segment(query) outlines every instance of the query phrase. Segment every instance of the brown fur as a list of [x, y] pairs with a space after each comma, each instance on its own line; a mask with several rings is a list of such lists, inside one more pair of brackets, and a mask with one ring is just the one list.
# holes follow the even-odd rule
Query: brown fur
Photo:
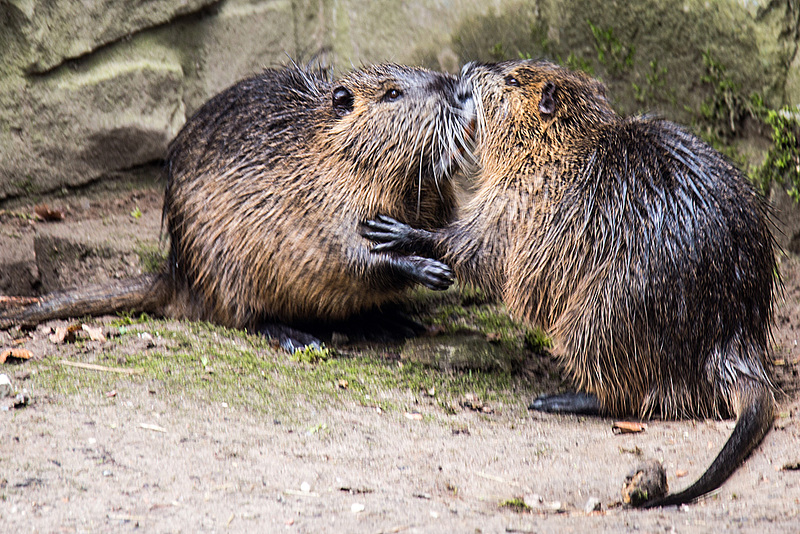
[[557, 356], [580, 391], [595, 396], [601, 412], [618, 416], [709, 417], [739, 416], [736, 430], [706, 475], [690, 489], [657, 504], [684, 503], [720, 485], [759, 442], [771, 426], [774, 400], [766, 364], [776, 268], [766, 204], [739, 170], [702, 141], [668, 122], [648, 117], [621, 118], [609, 107], [603, 86], [588, 76], [542, 62], [517, 61], [464, 67], [465, 82], [473, 87], [478, 115], [480, 173], [477, 192], [459, 219], [436, 234], [371, 223], [373, 231], [364, 234], [388, 243], [376, 249], [428, 253], [452, 265], [459, 280], [479, 286], [506, 303], [512, 313], [551, 332]]
[[[208, 320], [230, 327], [255, 327], [262, 321], [335, 320], [398, 299], [405, 289], [420, 279], [408, 273], [430, 265], [426, 259], [411, 263], [391, 253], [375, 257], [358, 233], [359, 221], [383, 212], [432, 230], [450, 221], [455, 211], [455, 195], [449, 176], [459, 165], [466, 128], [472, 119], [471, 101], [456, 96], [457, 83], [452, 76], [399, 65], [378, 65], [354, 71], [333, 82], [318, 74], [295, 67], [273, 69], [238, 83], [210, 100], [194, 114], [170, 145], [166, 163], [167, 183], [163, 217], [172, 242], [165, 273], [130, 281], [127, 286], [140, 304], [123, 299], [127, 308], [161, 312], [169, 316]], [[19, 310], [0, 315], [0, 326], [82, 312], [80, 291], [65, 294], [70, 305], [45, 306], [47, 299], [20, 314]], [[118, 306], [102, 306], [103, 288], [90, 289], [91, 313], [114, 311]]]

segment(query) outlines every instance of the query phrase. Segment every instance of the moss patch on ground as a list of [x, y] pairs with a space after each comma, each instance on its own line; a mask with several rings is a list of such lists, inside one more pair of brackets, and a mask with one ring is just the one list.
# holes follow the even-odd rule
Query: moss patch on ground
[[466, 397], [471, 407], [477, 402], [524, 412], [527, 401], [542, 392], [542, 385], [531, 369], [552, 361], [544, 354], [533, 351], [527, 341], [531, 332], [513, 320], [505, 309], [473, 291], [452, 290], [444, 293], [418, 292], [409, 305], [408, 315], [428, 327], [428, 334], [392, 344], [363, 343], [328, 347], [313, 354], [289, 355], [262, 336], [200, 322], [181, 322], [125, 315], [104, 326], [107, 337], [105, 342], [82, 340], [63, 346], [70, 354], [67, 359], [130, 371], [133, 375], [88, 370], [62, 365], [63, 352], [34, 363], [33, 387], [39, 391], [66, 397], [91, 394], [99, 395], [129, 387], [147, 386], [154, 395], [162, 394], [166, 402], [179, 403], [187, 396], [199, 401], [222, 402], [278, 417], [299, 417], [298, 407], [311, 405], [318, 408], [344, 403], [373, 407], [389, 412], [414, 412], [422, 410], [435, 417], [460, 411]]

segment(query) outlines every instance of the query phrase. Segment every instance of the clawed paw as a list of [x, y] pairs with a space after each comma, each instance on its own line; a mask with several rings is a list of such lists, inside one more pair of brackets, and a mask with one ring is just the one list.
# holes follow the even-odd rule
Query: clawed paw
[[438, 261], [426, 258], [419, 258], [420, 262], [419, 269], [417, 273], [417, 281], [428, 288], [435, 290], [445, 290], [453, 283], [454, 277], [452, 270], [446, 265]]
[[361, 232], [362, 236], [376, 243], [371, 249], [372, 252], [379, 252], [398, 251], [409, 242], [409, 237], [413, 230], [409, 225], [400, 222], [390, 217], [382, 215], [378, 215], [375, 219], [369, 220], [362, 223]]

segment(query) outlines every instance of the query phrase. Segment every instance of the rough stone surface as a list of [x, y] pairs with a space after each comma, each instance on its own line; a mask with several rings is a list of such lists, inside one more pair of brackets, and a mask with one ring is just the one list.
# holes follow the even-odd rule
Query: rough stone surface
[[163, 157], [166, 146], [185, 120], [182, 97], [182, 68], [172, 49], [139, 40], [134, 47], [132, 42], [116, 52], [105, 52], [78, 68], [63, 67], [32, 82], [24, 81], [7, 90], [2, 100], [15, 102], [13, 107], [0, 106], [0, 121], [7, 125], [0, 133], [0, 143], [5, 148], [0, 154], [0, 197], [53, 190], [65, 185], [78, 185], [95, 180], [112, 171], [129, 168]]
[[264, 2], [223, 2], [213, 16], [187, 20], [161, 29], [156, 32], [160, 39], [174, 49], [181, 50], [186, 78], [184, 82], [184, 98], [187, 116], [211, 97], [244, 77], [257, 73], [266, 67], [273, 67], [287, 63], [290, 57], [302, 62], [309, 59], [315, 50], [306, 51], [297, 46], [294, 24], [295, 11], [291, 2], [284, 0], [275, 0]]
[[661, 2], [595, 2], [583, 0], [540, 0], [539, 2], [509, 3], [503, 9], [465, 18], [453, 36], [454, 47], [460, 61], [514, 59], [521, 56], [544, 57], [586, 70], [603, 79], [617, 108], [626, 113], [655, 110], [681, 122], [691, 123], [696, 111], [712, 90], [701, 81], [706, 72], [703, 57], [704, 53], [727, 68], [726, 72], [745, 97], [757, 91], [774, 107], [785, 103], [786, 66], [796, 51], [797, 36], [787, 29], [796, 15], [783, 6], [763, 0], [745, 3], [736, 1], [708, 2], [701, 0], [668, 0]]
[[68, 0], [6, 0], [0, 3], [0, 20], [5, 21], [1, 35], [17, 44], [14, 56], [5, 55], [4, 62], [15, 65], [26, 72], [41, 73], [58, 65], [66, 59], [76, 58], [144, 29], [162, 25], [180, 16], [214, 4], [220, 0], [149, 0], [132, 2], [128, 0], [107, 0], [76, 2]]
[[240, 79], [293, 58], [301, 63], [316, 60], [338, 73], [366, 63], [392, 60], [456, 72], [465, 61], [542, 56], [593, 72], [607, 83], [616, 106], [623, 112], [655, 111], [687, 125], [697, 120], [697, 110], [714, 92], [704, 81], [704, 53], [726, 67], [726, 74], [744, 98], [757, 91], [771, 107], [800, 104], [800, 19], [796, 2], [679, 0], [599, 3], [582, 0], [500, 0], [489, 3], [478, 0], [424, 0], [417, 2], [349, 0], [171, 0], [70, 2], [66, 0], [0, 0], [0, 200], [29, 196], [93, 182], [162, 157], [171, 138], [189, 115], [211, 96]]
[[33, 244], [33, 237], [30, 233], [26, 235], [18, 234], [8, 236], [0, 234], [0, 249], [7, 251], [0, 260], [0, 295], [10, 295], [34, 296], [38, 278], [38, 269], [36, 265]]
[[[149, 210], [136, 220], [131, 215], [118, 215], [110, 217], [100, 225], [93, 220], [39, 225], [34, 240], [35, 257], [42, 291], [47, 292], [85, 285], [87, 273], [104, 273], [97, 283], [103, 283], [112, 278], [120, 279], [142, 274], [143, 268], [138, 251], [157, 249], [161, 215], [155, 210]], [[113, 232], [98, 230], [98, 225], [112, 228]]]

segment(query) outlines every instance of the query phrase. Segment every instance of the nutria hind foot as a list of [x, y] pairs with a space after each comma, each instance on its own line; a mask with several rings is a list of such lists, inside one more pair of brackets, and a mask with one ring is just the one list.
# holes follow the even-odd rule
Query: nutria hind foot
[[355, 315], [347, 319], [327, 322], [317, 321], [306, 321], [289, 325], [277, 322], [263, 322], [256, 328], [258, 333], [276, 341], [285, 350], [290, 353], [311, 349], [322, 350], [325, 346], [358, 343], [395, 343], [423, 335], [426, 331], [426, 327], [407, 316], [401, 309], [391, 306], [384, 310], [373, 309]]
[[543, 412], [554, 413], [598, 416], [601, 413], [599, 399], [595, 396], [590, 394], [569, 392], [565, 393], [540, 396], [529, 405], [529, 409]]
[[308, 349], [322, 350], [323, 346], [322, 341], [312, 335], [292, 327], [279, 323], [261, 323], [257, 329], [258, 333], [268, 338], [276, 340], [282, 348], [291, 354]]

